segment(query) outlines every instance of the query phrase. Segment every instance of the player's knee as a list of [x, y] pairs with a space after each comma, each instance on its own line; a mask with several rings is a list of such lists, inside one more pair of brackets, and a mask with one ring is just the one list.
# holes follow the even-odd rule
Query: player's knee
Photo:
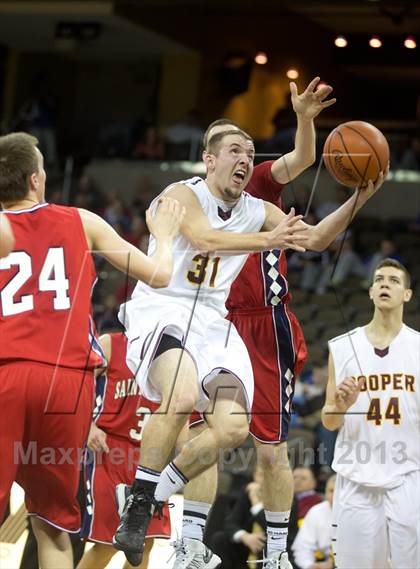
[[268, 471], [274, 470], [280, 467], [285, 468], [289, 468], [289, 461], [287, 449], [287, 443], [283, 443], [279, 444], [258, 444], [257, 449], [258, 460], [259, 464], [263, 470]]
[[246, 439], [249, 432], [249, 428], [247, 422], [229, 426], [228, 426], [222, 431], [220, 435], [221, 439], [221, 446], [224, 448], [236, 448], [242, 444]]
[[186, 393], [179, 396], [175, 399], [170, 407], [171, 411], [175, 415], [177, 419], [183, 420], [185, 422], [189, 416], [193, 411], [198, 400], [198, 396], [194, 393]]

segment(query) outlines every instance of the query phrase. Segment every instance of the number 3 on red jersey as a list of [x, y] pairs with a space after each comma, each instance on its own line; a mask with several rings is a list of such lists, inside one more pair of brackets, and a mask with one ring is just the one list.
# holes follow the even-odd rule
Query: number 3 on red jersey
[[[19, 296], [18, 292], [23, 285], [32, 277], [32, 260], [30, 255], [24, 251], [16, 251], [9, 254], [7, 257], [0, 259], [0, 270], [7, 270], [17, 265], [18, 269], [16, 273], [3, 288], [0, 293], [1, 308], [3, 316], [9, 316], [33, 310], [34, 308], [34, 294], [24, 294]], [[48, 251], [39, 276], [38, 285], [40, 292], [52, 291], [56, 293], [53, 299], [53, 310], [66, 310], [70, 308], [70, 298], [68, 294], [69, 286], [69, 281], [66, 275], [64, 256], [64, 251], [62, 247], [51, 247]]]

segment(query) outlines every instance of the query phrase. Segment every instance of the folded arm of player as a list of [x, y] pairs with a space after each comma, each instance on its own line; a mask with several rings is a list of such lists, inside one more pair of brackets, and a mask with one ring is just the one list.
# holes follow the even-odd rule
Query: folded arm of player
[[213, 229], [198, 200], [193, 191], [183, 184], [177, 184], [166, 193], [178, 201], [185, 207], [186, 213], [180, 232], [198, 250], [204, 252], [210, 252], [220, 251], [232, 253], [238, 253], [269, 250], [275, 248], [293, 248], [299, 250], [304, 250], [297, 244], [302, 230], [297, 230], [297, 222], [301, 220], [301, 216], [296, 216], [293, 208], [287, 217], [282, 211], [282, 218], [268, 230], [263, 227], [261, 232], [240, 233]]
[[0, 258], [5, 257], [11, 252], [14, 246], [14, 237], [12, 229], [9, 221], [6, 215], [0, 212]]
[[316, 138], [314, 124], [314, 119], [323, 109], [332, 105], [336, 102], [335, 98], [325, 100], [328, 95], [332, 92], [332, 87], [326, 85], [317, 89], [320, 79], [316, 77], [309, 84], [303, 93], [298, 94], [297, 87], [294, 82], [290, 82], [291, 99], [292, 105], [297, 117], [297, 127], [295, 139], [295, 148], [290, 152], [277, 159], [272, 165], [271, 170], [273, 178], [276, 182], [283, 184], [287, 184], [315, 162], [316, 154], [316, 150], [315, 146]]
[[157, 244], [155, 253], [149, 257], [119, 236], [113, 228], [98, 215], [83, 209], [79, 210], [89, 246], [92, 252], [96, 252], [104, 257], [119, 270], [137, 279], [145, 282], [155, 288], [165, 287], [169, 284], [173, 268], [172, 250], [173, 239], [178, 233], [184, 214], [182, 206], [175, 200], [166, 197], [161, 199], [154, 216], [148, 211], [146, 219], [151, 233], [155, 236]]
[[[375, 184], [370, 180], [365, 189], [355, 191], [353, 195], [341, 206], [315, 225], [313, 226], [307, 224], [302, 221], [296, 224], [296, 229], [303, 228], [307, 229], [306, 233], [299, 235], [300, 244], [305, 250], [322, 251], [328, 247], [340, 233], [344, 231], [356, 214], [363, 206], [379, 189], [382, 185], [389, 169], [383, 174], [381, 172]], [[284, 213], [278, 207], [273, 204], [266, 202], [266, 211], [268, 211], [266, 222], [266, 229], [271, 229], [283, 219]]]
[[335, 369], [333, 359], [330, 353], [328, 364], [328, 380], [326, 394], [326, 400], [322, 410], [322, 422], [325, 428], [332, 431], [337, 430], [342, 426], [344, 419], [344, 415], [351, 406], [355, 403], [360, 392], [364, 384], [364, 380], [357, 381], [350, 377], [345, 379], [338, 385], [336, 385]]

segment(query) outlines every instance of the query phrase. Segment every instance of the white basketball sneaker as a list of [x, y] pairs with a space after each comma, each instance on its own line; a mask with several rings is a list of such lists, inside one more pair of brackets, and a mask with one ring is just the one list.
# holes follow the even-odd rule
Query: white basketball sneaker
[[175, 549], [176, 559], [173, 569], [216, 569], [221, 563], [221, 559], [216, 555], [200, 541], [196, 539], [182, 538], [173, 543]]
[[268, 557], [263, 559], [263, 569], [294, 569], [288, 558], [288, 553], [285, 551], [281, 552], [272, 552]]

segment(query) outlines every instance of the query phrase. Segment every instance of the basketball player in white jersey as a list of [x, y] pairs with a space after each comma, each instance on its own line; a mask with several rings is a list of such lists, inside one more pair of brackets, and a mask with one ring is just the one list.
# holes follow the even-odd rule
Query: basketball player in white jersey
[[[383, 176], [374, 187], [371, 181], [366, 191], [356, 193], [339, 209], [314, 227], [306, 225], [292, 212], [287, 215], [274, 205], [252, 197], [243, 191], [252, 175], [254, 151], [252, 139], [243, 131], [233, 130], [216, 134], [210, 141], [206, 157], [207, 177], [205, 181], [197, 177], [169, 187], [163, 194], [181, 198], [187, 217], [175, 246], [176, 266], [170, 285], [156, 294], [149, 287], [138, 284], [131, 300], [120, 308], [120, 319], [127, 329], [128, 345], [127, 362], [136, 377], [144, 396], [161, 404], [160, 410], [151, 417], [143, 433], [141, 460], [114, 538], [114, 546], [124, 551], [129, 562], [137, 566], [141, 561], [145, 532], [155, 507], [182, 488], [188, 481], [217, 461], [219, 449], [234, 448], [240, 445], [248, 434], [248, 416], [253, 397], [253, 381], [252, 368], [246, 348], [235, 328], [225, 318], [225, 303], [231, 284], [243, 266], [248, 252], [274, 248], [323, 249], [346, 227], [352, 216], [382, 184]], [[208, 428], [185, 445], [174, 461], [169, 462], [170, 455], [179, 434], [193, 409], [205, 412]], [[200, 556], [200, 567], [215, 568], [221, 562], [200, 541], [194, 539], [196, 550], [189, 550], [190, 559]], [[154, 251], [154, 242], [151, 238], [149, 252]], [[236, 255], [224, 254], [219, 251], [234, 251]]]
[[418, 569], [420, 565], [420, 449], [420, 333], [403, 324], [403, 307], [411, 298], [410, 277], [404, 266], [394, 259], [385, 259], [377, 266], [369, 293], [374, 305], [373, 319], [365, 326], [357, 328], [330, 341], [329, 376], [326, 401], [323, 411], [323, 425], [330, 430], [339, 429], [333, 466], [338, 475], [335, 490], [333, 513], [333, 529], [337, 569], [383, 569], [389, 567], [396, 569]]

